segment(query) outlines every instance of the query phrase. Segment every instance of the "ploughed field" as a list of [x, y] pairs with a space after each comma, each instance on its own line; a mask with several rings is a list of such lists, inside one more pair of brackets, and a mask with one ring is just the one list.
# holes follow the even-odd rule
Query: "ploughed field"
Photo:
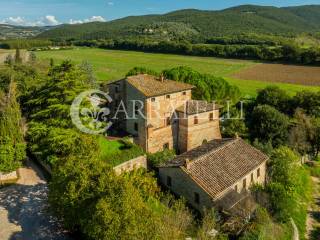
[[[38, 59], [49, 61], [52, 57], [56, 63], [69, 59], [77, 63], [88, 61], [93, 67], [97, 79], [102, 82], [123, 78], [129, 70], [135, 67], [145, 67], [159, 72], [163, 70], [181, 66], [188, 66], [202, 73], [212, 74], [216, 76], [224, 77], [227, 81], [234, 85], [238, 86], [244, 96], [255, 96], [258, 90], [270, 85], [277, 85], [286, 90], [291, 94], [295, 94], [297, 91], [306, 90], [318, 90], [320, 87], [313, 84], [306, 84], [302, 82], [296, 82], [296, 84], [287, 83], [274, 73], [276, 77], [265, 80], [262, 78], [269, 73], [270, 69], [265, 69], [264, 72], [260, 69], [250, 71], [257, 71], [258, 76], [239, 76], [237, 75], [256, 68], [263, 67], [265, 64], [258, 63], [254, 61], [224, 59], [209, 57], [201, 57], [166, 54], [149, 53], [130, 51], [108, 50], [93, 48], [76, 48], [71, 50], [40, 51], [36, 52]], [[295, 81], [300, 81], [298, 75], [293, 74]], [[305, 76], [305, 81], [308, 81]], [[320, 72], [320, 67], [318, 71]]]
[[256, 80], [268, 82], [275, 82], [305, 85], [312, 86], [320, 86], [320, 67], [310, 66], [304, 66], [281, 64], [259, 64], [252, 66], [238, 72], [231, 76], [237, 79], [248, 80]]

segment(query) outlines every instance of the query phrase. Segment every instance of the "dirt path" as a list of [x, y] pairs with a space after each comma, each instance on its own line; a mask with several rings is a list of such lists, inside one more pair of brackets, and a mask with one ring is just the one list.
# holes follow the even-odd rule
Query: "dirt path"
[[313, 240], [320, 240], [320, 179], [318, 178], [312, 177], [312, 180], [314, 184], [313, 196], [314, 200], [313, 204], [310, 207], [308, 211], [306, 226], [306, 239]]
[[291, 224], [293, 228], [293, 233], [292, 240], [300, 240], [299, 233], [298, 229], [293, 219], [291, 217], [290, 222], [291, 220]]
[[43, 176], [36, 165], [28, 161], [26, 168], [19, 168], [20, 178], [17, 184], [1, 189], [0, 190], [0, 240], [63, 240], [70, 239], [62, 229], [58, 221], [47, 212], [48, 205], [47, 202], [47, 195], [48, 191], [47, 184]]

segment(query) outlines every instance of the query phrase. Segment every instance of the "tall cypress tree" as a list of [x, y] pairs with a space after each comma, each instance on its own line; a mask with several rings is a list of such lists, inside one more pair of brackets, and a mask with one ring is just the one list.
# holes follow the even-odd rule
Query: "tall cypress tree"
[[24, 139], [22, 120], [20, 107], [17, 101], [17, 86], [15, 82], [11, 80], [7, 93], [2, 92], [0, 95], [0, 172], [7, 172], [15, 170], [21, 163], [21, 161], [25, 159], [26, 155], [26, 147]]

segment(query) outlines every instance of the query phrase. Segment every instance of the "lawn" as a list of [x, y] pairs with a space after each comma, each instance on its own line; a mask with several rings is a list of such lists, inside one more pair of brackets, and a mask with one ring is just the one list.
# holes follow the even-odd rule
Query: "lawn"
[[142, 149], [136, 145], [135, 145], [131, 143], [126, 140], [107, 140], [104, 136], [100, 136], [98, 140], [100, 148], [100, 159], [104, 161], [106, 161], [113, 167], [117, 166], [125, 162], [140, 156], [144, 155], [144, 153]]
[[[128, 51], [107, 50], [91, 48], [77, 48], [72, 50], [45, 51], [37, 52], [38, 59], [48, 60], [51, 58], [58, 62], [67, 59], [80, 63], [85, 60], [92, 64], [97, 78], [101, 81], [108, 81], [123, 78], [131, 68], [138, 66], [149, 68], [156, 71], [160, 71], [180, 66], [188, 66], [202, 73], [212, 74], [216, 76], [226, 77], [226, 80], [233, 84], [238, 86], [244, 95], [255, 96], [257, 89], [261, 89], [270, 84], [271, 83], [249, 80], [240, 80], [230, 76], [234, 74], [258, 63], [251, 61], [241, 60], [221, 59], [209, 57], [202, 57], [186, 56], [167, 54], [159, 54]], [[319, 87], [315, 87], [280, 83], [274, 83], [292, 94], [303, 89], [308, 89], [312, 90], [319, 89]]]

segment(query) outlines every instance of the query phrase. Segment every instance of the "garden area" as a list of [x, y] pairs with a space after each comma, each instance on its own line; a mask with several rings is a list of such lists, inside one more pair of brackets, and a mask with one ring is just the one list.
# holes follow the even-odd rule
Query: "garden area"
[[100, 156], [101, 160], [105, 161], [113, 167], [117, 166], [125, 162], [140, 156], [144, 155], [144, 151], [138, 146], [130, 142], [128, 139], [110, 140], [103, 136], [99, 136], [98, 143], [99, 143], [100, 151]]

